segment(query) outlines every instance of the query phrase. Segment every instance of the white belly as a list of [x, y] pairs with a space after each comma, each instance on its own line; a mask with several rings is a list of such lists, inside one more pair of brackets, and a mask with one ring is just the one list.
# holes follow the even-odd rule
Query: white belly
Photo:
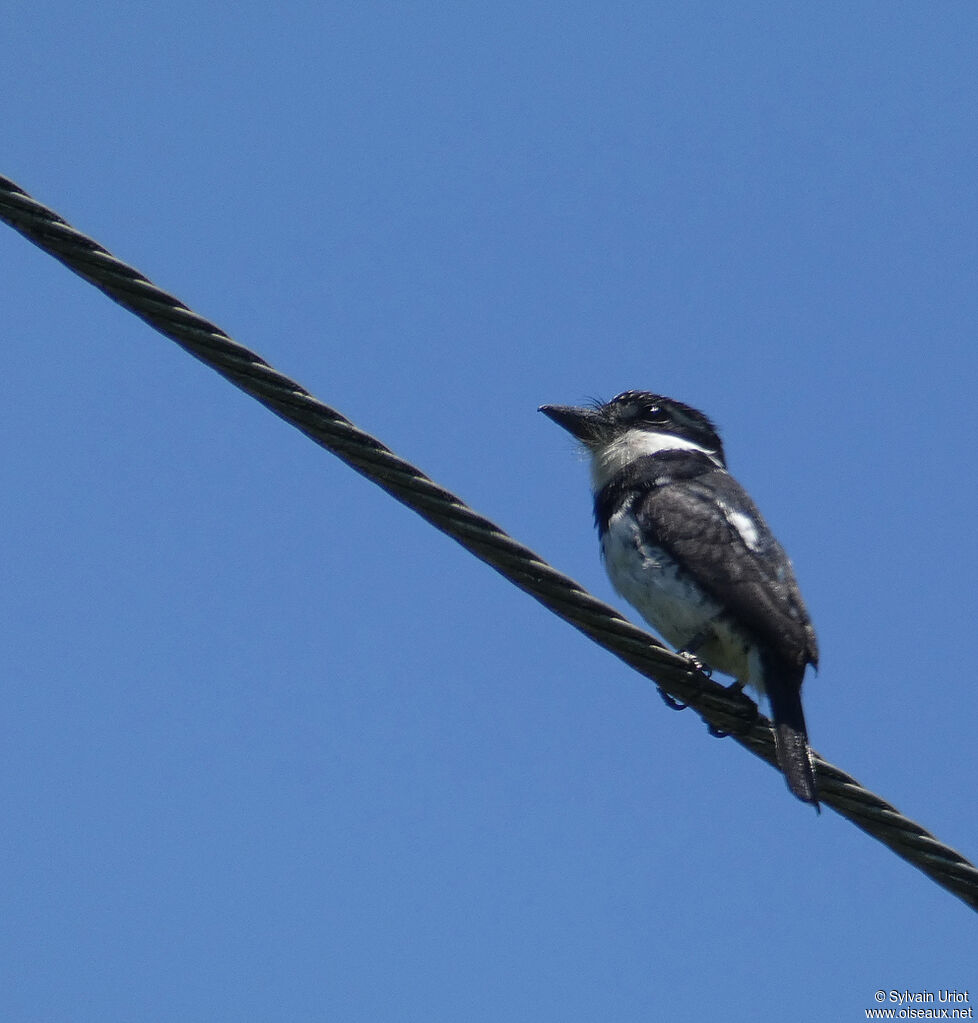
[[696, 656], [711, 668], [762, 689], [759, 665], [743, 635], [725, 623], [721, 615], [721, 606], [681, 571], [670, 555], [662, 549], [644, 544], [634, 519], [629, 513], [619, 512], [611, 517], [602, 544], [607, 571], [615, 588], [667, 642], [678, 649], [686, 648], [697, 636], [704, 639], [695, 651]]

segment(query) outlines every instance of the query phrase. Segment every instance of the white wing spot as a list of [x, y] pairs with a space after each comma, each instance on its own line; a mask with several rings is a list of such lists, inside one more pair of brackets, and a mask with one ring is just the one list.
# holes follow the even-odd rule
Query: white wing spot
[[730, 524], [740, 536], [748, 548], [755, 551], [759, 551], [759, 534], [755, 521], [749, 516], [722, 504], [723, 514]]

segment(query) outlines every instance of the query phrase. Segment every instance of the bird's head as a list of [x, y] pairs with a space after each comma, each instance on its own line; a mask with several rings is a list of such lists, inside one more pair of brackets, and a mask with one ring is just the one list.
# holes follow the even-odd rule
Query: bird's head
[[578, 439], [591, 457], [593, 482], [596, 492], [618, 472], [639, 457], [674, 450], [702, 451], [721, 467], [726, 467], [722, 443], [715, 426], [702, 412], [674, 399], [644, 391], [626, 391], [604, 403], [596, 402], [584, 407], [545, 405], [538, 409]]

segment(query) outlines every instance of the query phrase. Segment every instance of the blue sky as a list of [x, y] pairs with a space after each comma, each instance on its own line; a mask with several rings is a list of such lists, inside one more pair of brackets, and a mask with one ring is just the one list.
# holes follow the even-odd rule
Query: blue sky
[[[721, 425], [730, 462], [792, 555], [821, 642], [822, 668], [804, 690], [815, 748], [967, 855], [978, 856], [973, 648], [976, 614], [976, 217], [978, 10], [971, 4], [285, 4], [32, 4], [7, 8], [3, 172], [604, 598], [617, 604], [599, 561], [583, 462], [536, 406], [643, 387], [702, 407]], [[973, 912], [830, 811], [818, 818], [790, 797], [776, 772], [662, 705], [651, 686], [359, 477], [7, 229], [1, 229], [3, 548], [0, 749], [0, 1017], [11, 1020], [436, 1020], [863, 1019], [877, 989], [977, 990]]]

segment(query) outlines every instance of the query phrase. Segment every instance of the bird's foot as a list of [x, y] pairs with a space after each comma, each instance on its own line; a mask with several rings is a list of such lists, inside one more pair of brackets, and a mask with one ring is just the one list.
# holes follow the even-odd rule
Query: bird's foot
[[[738, 679], [733, 681], [730, 685], [725, 688], [727, 692], [738, 695], [744, 695], [745, 682]], [[707, 724], [708, 732], [712, 737], [719, 738], [727, 738], [731, 733], [718, 728], [711, 724]], [[757, 713], [757, 707], [752, 703], [754, 710], [755, 717]]]
[[677, 700], [662, 688], [658, 687], [658, 693], [668, 707], [674, 710], [679, 711], [687, 709], [688, 705]]
[[707, 678], [712, 678], [712, 669], [698, 658], [690, 647], [688, 646], [678, 650], [679, 655], [685, 659], [692, 669], [694, 671], [703, 675]]

